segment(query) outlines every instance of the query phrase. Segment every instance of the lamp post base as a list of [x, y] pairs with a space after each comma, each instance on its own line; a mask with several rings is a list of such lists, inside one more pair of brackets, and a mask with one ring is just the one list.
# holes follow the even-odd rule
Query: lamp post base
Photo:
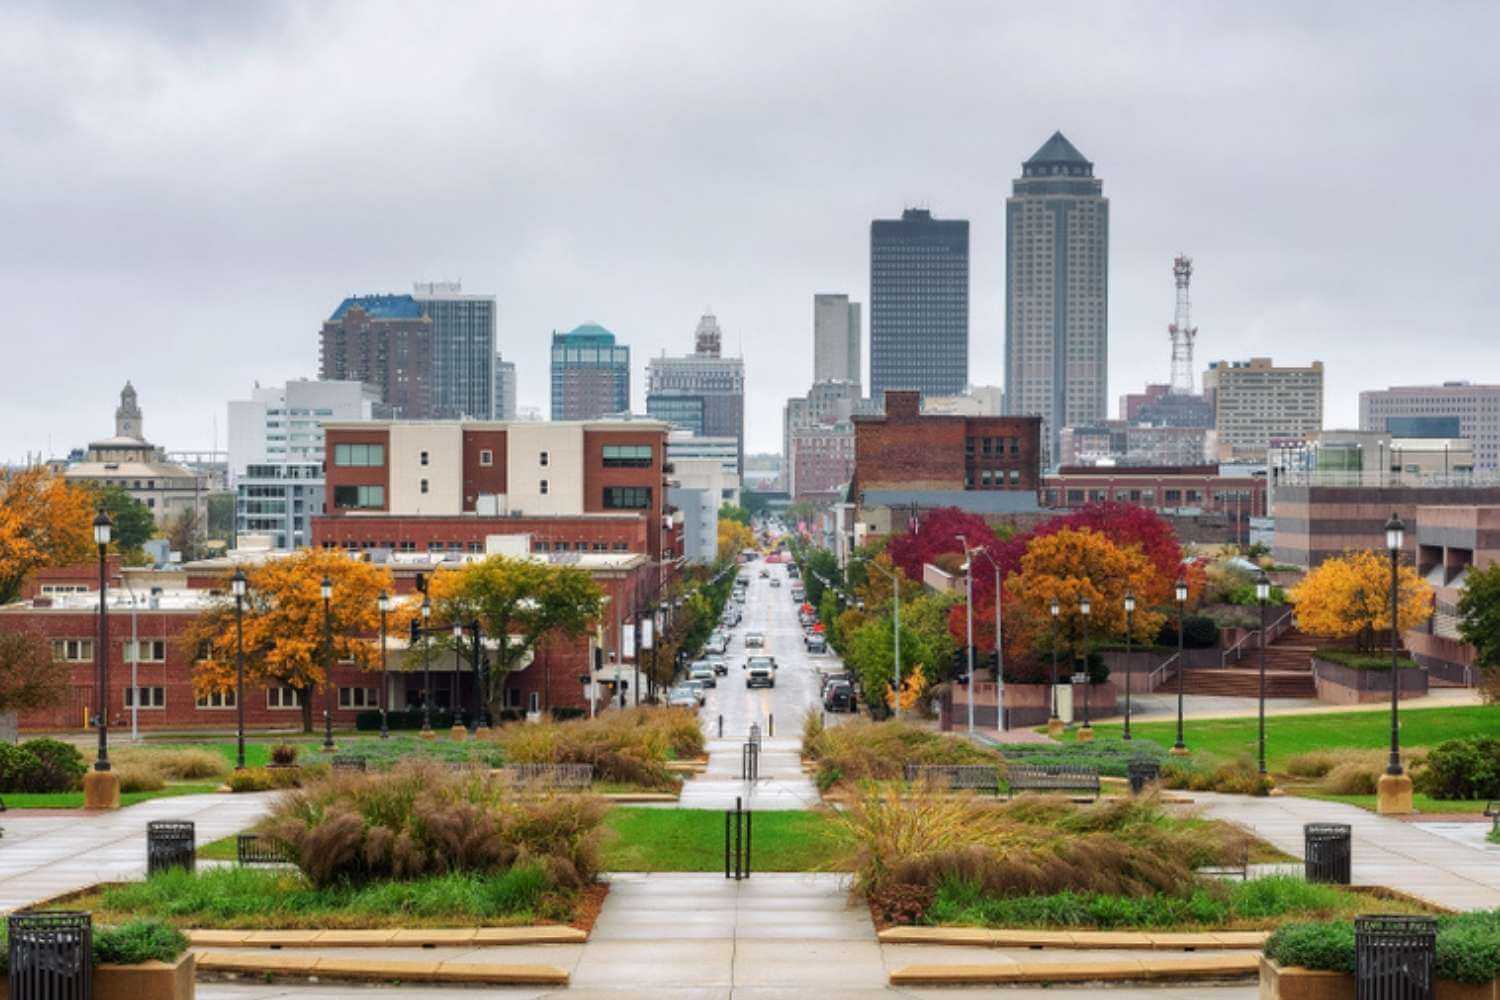
[[1061, 734], [1064, 728], [1063, 722], [1057, 718], [1053, 718], [1048, 720], [1047, 729], [1048, 735], [1055, 737]]
[[425, 728], [421, 730], [419, 735], [422, 740], [433, 740], [437, 737], [435, 731], [429, 728]]
[[1404, 773], [1400, 775], [1383, 774], [1379, 779], [1377, 786], [1377, 814], [1382, 815], [1410, 815], [1413, 811], [1413, 785], [1410, 776]]
[[93, 810], [110, 810], [120, 808], [120, 778], [115, 771], [100, 771], [91, 769], [83, 777], [84, 809]]
[[491, 728], [481, 724], [474, 732], [474, 738], [477, 740], [488, 739], [492, 734]]
[[462, 725], [456, 724], [450, 728], [450, 738], [456, 742], [464, 742], [468, 737], [468, 731], [466, 727]]
[[1094, 731], [1090, 725], [1084, 725], [1077, 730], [1076, 737], [1077, 742], [1083, 743], [1086, 742], [1092, 742], [1094, 738]]
[[1169, 749], [1169, 754], [1173, 756], [1183, 757], [1190, 756], [1191, 752], [1186, 746], [1180, 747], [1175, 746]]

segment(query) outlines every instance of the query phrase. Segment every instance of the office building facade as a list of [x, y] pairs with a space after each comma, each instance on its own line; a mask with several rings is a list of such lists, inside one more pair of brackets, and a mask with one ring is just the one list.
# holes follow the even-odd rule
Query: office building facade
[[1220, 457], [1226, 460], [1264, 461], [1272, 444], [1308, 439], [1323, 428], [1324, 373], [1322, 363], [1317, 360], [1306, 366], [1277, 366], [1268, 358], [1253, 358], [1243, 362], [1211, 362], [1204, 377], [1205, 396], [1213, 403], [1215, 426]]
[[814, 294], [814, 381], [839, 380], [863, 385], [861, 341], [861, 305], [850, 301], [848, 294]]
[[593, 420], [630, 412], [630, 348], [617, 343], [613, 333], [596, 324], [584, 324], [567, 333], [553, 332], [551, 351], [551, 420]]
[[1399, 437], [1438, 437], [1465, 438], [1473, 444], [1474, 469], [1486, 471], [1500, 469], [1500, 385], [1455, 381], [1431, 386], [1398, 386], [1380, 390], [1368, 390], [1360, 393], [1360, 429], [1387, 433]]
[[694, 336], [695, 352], [685, 356], [660, 356], [647, 362], [647, 415], [702, 437], [733, 437], [737, 443], [737, 474], [743, 469], [744, 396], [745, 388], [743, 358], [721, 356], [722, 331], [712, 313], [700, 317]]
[[424, 314], [422, 306], [411, 295], [375, 295], [345, 298], [321, 328], [319, 379], [326, 381], [360, 381], [373, 388], [391, 415], [406, 419], [428, 419], [434, 415], [433, 352], [433, 321]]
[[434, 416], [455, 419], [490, 419], [493, 405], [493, 361], [496, 351], [496, 301], [494, 296], [464, 293], [459, 282], [414, 283], [413, 299], [432, 323], [432, 352], [431, 379]]
[[1058, 131], [1024, 164], [1006, 204], [1005, 403], [1009, 414], [1043, 417], [1044, 465], [1056, 464], [1062, 427], [1092, 424], [1107, 418], [1109, 201], [1102, 195], [1102, 180], [1094, 176], [1093, 165]]
[[968, 383], [969, 297], [969, 224], [967, 220], [938, 220], [926, 209], [906, 209], [899, 220], [873, 220], [870, 228], [870, 396], [879, 406], [886, 390], [909, 389], [925, 394], [960, 394]]
[[504, 361], [497, 353], [494, 363], [494, 382], [495, 392], [493, 412], [493, 420], [515, 420], [517, 411], [517, 378], [515, 362]]

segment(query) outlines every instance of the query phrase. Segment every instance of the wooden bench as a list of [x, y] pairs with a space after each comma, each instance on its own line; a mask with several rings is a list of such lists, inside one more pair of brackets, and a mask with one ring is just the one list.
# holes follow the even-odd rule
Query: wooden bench
[[1249, 854], [1249, 841], [1243, 841], [1239, 845], [1236, 855], [1222, 864], [1206, 866], [1196, 869], [1197, 874], [1225, 878], [1239, 877], [1242, 881], [1248, 880]]
[[509, 764], [503, 771], [519, 784], [531, 784], [567, 790], [587, 790], [592, 784], [593, 764], [560, 763]]
[[257, 834], [239, 834], [236, 842], [237, 860], [239, 865], [290, 864], [294, 861], [283, 848], [268, 838]]
[[1031, 765], [1011, 764], [1007, 772], [1009, 788], [1012, 795], [1020, 792], [1035, 791], [1080, 793], [1087, 792], [1097, 799], [1100, 793], [1100, 780], [1097, 768], [1079, 765]]
[[999, 795], [1001, 785], [998, 767], [990, 765], [926, 765], [907, 763], [904, 767], [904, 776], [907, 782], [929, 782], [938, 783], [951, 790], [963, 790], [984, 791]]

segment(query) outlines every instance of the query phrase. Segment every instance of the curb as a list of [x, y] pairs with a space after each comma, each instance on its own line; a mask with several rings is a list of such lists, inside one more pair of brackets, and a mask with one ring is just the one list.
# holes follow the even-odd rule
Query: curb
[[315, 930], [241, 930], [191, 929], [183, 931], [194, 948], [262, 948], [273, 949], [368, 947], [425, 947], [530, 945], [543, 944], [581, 944], [589, 940], [586, 932], [567, 925], [545, 925], [525, 927]]
[[441, 983], [477, 983], [493, 985], [567, 985], [570, 975], [562, 969], [544, 965], [347, 959], [286, 955], [249, 955], [200, 951], [196, 956], [197, 972], [202, 973], [237, 975], [313, 977], [320, 979]]
[[891, 971], [889, 978], [890, 985], [999, 985], [1027, 983], [1172, 981], [1236, 979], [1258, 975], [1260, 956], [1254, 953], [1225, 956], [1198, 956], [1189, 958], [1085, 961], [1080, 962], [936, 965], [912, 965]]
[[881, 944], [914, 944], [1069, 950], [1118, 949], [1165, 951], [1224, 950], [1260, 950], [1270, 932], [1256, 931], [1236, 932], [1174, 933], [1091, 931], [1056, 931], [946, 927], [891, 927], [880, 931], [877, 938]]
[[599, 797], [616, 804], [678, 802], [681, 795], [668, 793], [632, 792], [619, 792], [617, 793], [599, 793]]

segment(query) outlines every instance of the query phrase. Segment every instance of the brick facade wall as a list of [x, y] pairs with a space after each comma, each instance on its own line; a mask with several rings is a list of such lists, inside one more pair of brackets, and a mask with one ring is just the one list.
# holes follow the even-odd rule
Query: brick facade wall
[[[944, 490], [984, 489], [984, 472], [999, 473], [1003, 484], [989, 487], [1035, 492], [1040, 486], [1040, 418], [920, 414], [918, 393], [889, 391], [885, 395], [886, 412], [883, 416], [857, 415], [853, 418], [855, 429], [855, 464], [854, 479], [857, 489]], [[998, 450], [995, 441], [1005, 442]]]

